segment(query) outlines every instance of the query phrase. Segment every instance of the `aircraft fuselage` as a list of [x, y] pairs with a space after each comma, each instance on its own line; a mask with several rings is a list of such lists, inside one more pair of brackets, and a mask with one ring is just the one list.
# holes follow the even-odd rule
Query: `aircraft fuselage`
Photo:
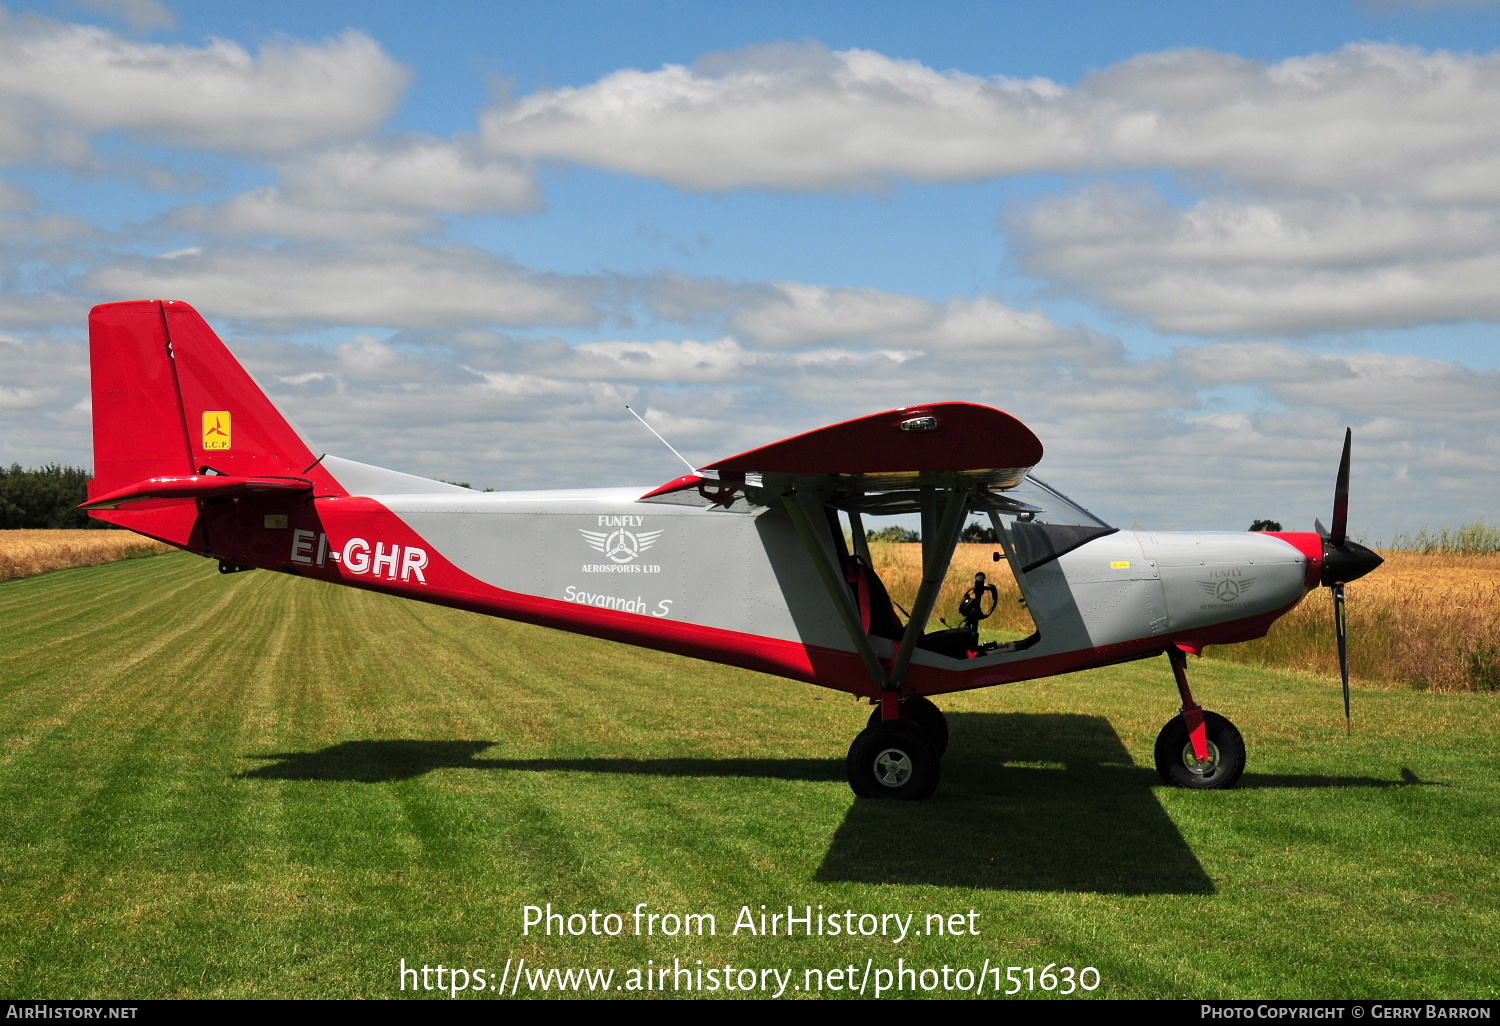
[[[778, 507], [726, 509], [639, 502], [643, 489], [482, 493], [379, 470], [329, 457], [323, 466], [353, 492], [373, 484], [412, 489], [345, 496], [276, 496], [203, 503], [204, 552], [239, 565], [261, 567], [724, 662], [872, 697], [877, 695], [786, 511]], [[1317, 584], [1318, 536], [1228, 532], [1119, 531], [1087, 542], [1016, 577], [1039, 631], [1030, 645], [960, 659], [925, 650], [916, 652], [907, 681], [910, 694], [936, 694], [1016, 681], [1156, 654], [1175, 646], [1188, 650], [1257, 637]], [[882, 661], [894, 658], [896, 642], [873, 636], [870, 643]]]

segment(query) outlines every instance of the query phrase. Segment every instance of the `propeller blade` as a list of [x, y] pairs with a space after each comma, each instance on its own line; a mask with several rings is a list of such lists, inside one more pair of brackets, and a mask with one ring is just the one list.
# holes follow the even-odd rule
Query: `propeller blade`
[[1336, 481], [1332, 528], [1329, 539], [1329, 544], [1336, 548], [1342, 548], [1346, 540], [1350, 465], [1352, 438], [1352, 428], [1346, 428], [1346, 435], [1340, 464]]
[[1346, 733], [1352, 733], [1352, 721], [1350, 687], [1350, 670], [1347, 637], [1347, 622], [1345, 588], [1342, 582], [1331, 586], [1334, 601], [1335, 623], [1346, 719]]
[[1314, 527], [1315, 531], [1325, 540], [1330, 536], [1327, 528], [1322, 522], [1320, 518], [1315, 518]]

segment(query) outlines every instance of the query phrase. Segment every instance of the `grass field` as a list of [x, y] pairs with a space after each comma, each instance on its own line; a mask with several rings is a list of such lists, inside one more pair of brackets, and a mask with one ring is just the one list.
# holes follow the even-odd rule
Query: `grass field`
[[[0, 583], [0, 995], [27, 998], [206, 996], [399, 996], [398, 960], [496, 972], [523, 956], [529, 968], [615, 968], [614, 986], [648, 961], [790, 970], [879, 967], [1096, 966], [1101, 997], [1500, 997], [1500, 766], [1496, 696], [1358, 688], [1356, 735], [1345, 738], [1337, 685], [1302, 675], [1204, 659], [1191, 665], [1201, 698], [1237, 722], [1250, 745], [1241, 789], [1196, 794], [1161, 788], [1151, 767], [1152, 740], [1177, 703], [1164, 659], [944, 699], [954, 735], [938, 797], [924, 804], [855, 802], [843, 780], [843, 754], [868, 712], [840, 695], [767, 677], [263, 572], [221, 576], [206, 560], [172, 554]], [[871, 914], [975, 913], [979, 936], [769, 938], [730, 933], [740, 907], [793, 905]], [[567, 912], [708, 912], [718, 916], [713, 938], [521, 936], [522, 906], [548, 903]]]

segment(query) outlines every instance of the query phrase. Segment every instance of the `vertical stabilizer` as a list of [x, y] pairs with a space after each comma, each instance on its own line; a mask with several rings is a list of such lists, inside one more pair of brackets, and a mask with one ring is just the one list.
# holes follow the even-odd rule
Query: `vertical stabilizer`
[[[321, 494], [346, 494], [336, 481], [319, 467], [308, 443], [261, 390], [198, 313], [185, 303], [153, 300], [107, 304], [95, 307], [89, 317], [96, 476], [88, 487], [90, 500], [154, 478], [212, 474], [254, 477], [299, 477], [309, 479]], [[204, 551], [199, 499], [152, 499], [112, 509], [91, 511], [91, 515], [196, 551]]]
[[90, 486], [90, 498], [148, 478], [193, 473], [194, 467], [161, 303], [153, 301], [106, 304], [92, 309], [89, 322], [95, 476]]

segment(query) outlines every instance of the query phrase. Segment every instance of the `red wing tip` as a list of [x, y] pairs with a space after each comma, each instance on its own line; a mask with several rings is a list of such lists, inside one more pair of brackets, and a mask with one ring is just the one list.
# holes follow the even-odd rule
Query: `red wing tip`
[[681, 476], [644, 494], [637, 501], [643, 500], [691, 488], [708, 479], [695, 474]]

